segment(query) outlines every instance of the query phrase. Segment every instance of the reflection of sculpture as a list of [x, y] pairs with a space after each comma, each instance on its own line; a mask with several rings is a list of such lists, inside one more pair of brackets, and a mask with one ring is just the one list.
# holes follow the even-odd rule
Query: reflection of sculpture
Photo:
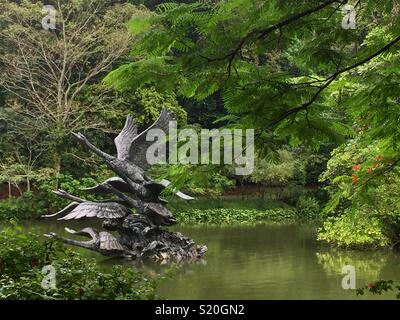
[[[98, 194], [109, 194], [114, 195], [114, 199], [97, 201], [87, 201], [72, 195], [62, 190], [54, 191], [58, 195], [73, 201], [66, 207], [57, 213], [43, 217], [57, 217], [61, 220], [88, 218], [94, 217], [104, 219], [102, 225], [105, 230], [119, 232], [118, 238], [105, 231], [99, 232], [91, 228], [85, 228], [79, 232], [66, 228], [65, 230], [71, 234], [86, 236], [92, 239], [88, 241], [79, 241], [62, 238], [64, 242], [97, 251], [107, 255], [125, 256], [135, 258], [149, 257], [156, 260], [194, 260], [200, 258], [207, 249], [204, 245], [198, 246], [190, 239], [178, 233], [173, 233], [160, 227], [167, 226], [177, 223], [170, 211], [163, 205], [167, 202], [160, 198], [160, 193], [171, 183], [166, 180], [156, 182], [148, 177], [145, 172], [150, 166], [146, 160], [146, 150], [152, 142], [146, 141], [146, 133], [151, 129], [161, 129], [168, 135], [168, 124], [171, 119], [171, 114], [163, 108], [159, 117], [151, 127], [139, 134], [137, 132], [137, 128], [132, 117], [128, 116], [124, 127], [115, 140], [117, 151], [117, 157], [112, 156], [100, 150], [93, 145], [80, 133], [74, 135], [82, 145], [99, 155], [119, 177], [113, 177], [96, 186], [85, 189], [85, 191]], [[176, 195], [186, 200], [194, 199], [178, 191]], [[136, 214], [132, 213], [131, 208], [136, 209]], [[47, 236], [58, 237], [52, 233]]]

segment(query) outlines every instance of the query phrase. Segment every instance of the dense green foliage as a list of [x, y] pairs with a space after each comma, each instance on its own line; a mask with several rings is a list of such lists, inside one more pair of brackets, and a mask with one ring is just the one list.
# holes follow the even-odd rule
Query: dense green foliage
[[[333, 153], [327, 170], [319, 181], [326, 185], [329, 199], [324, 211], [329, 218], [321, 232], [320, 239], [341, 245], [360, 246], [379, 246], [397, 242], [398, 232], [396, 182], [398, 175], [397, 164], [399, 159], [397, 114], [399, 101], [398, 88], [399, 53], [397, 49], [400, 39], [399, 4], [395, 1], [380, 3], [373, 1], [359, 1], [354, 5], [357, 18], [355, 29], [342, 28], [344, 1], [262, 1], [234, 0], [230, 1], [200, 1], [188, 4], [161, 4], [153, 15], [133, 18], [128, 26], [135, 37], [133, 53], [141, 58], [121, 66], [106, 77], [106, 83], [122, 91], [142, 86], [151, 85], [161, 92], [176, 92], [181, 96], [201, 101], [217, 93], [221, 95], [227, 114], [220, 119], [231, 126], [255, 128], [257, 133], [258, 156], [255, 173], [246, 180], [257, 183], [276, 184], [287, 183], [289, 179], [300, 181], [315, 182], [322, 170], [314, 170], [309, 164], [319, 165], [328, 159], [315, 153], [302, 163], [286, 151], [278, 151], [280, 161], [274, 165], [272, 154], [287, 144], [291, 147], [306, 144], [319, 151], [324, 142], [331, 141], [341, 144]], [[362, 164], [362, 170], [356, 173], [351, 170]]]
[[300, 196], [296, 204], [296, 208], [298, 217], [301, 219], [307, 220], [320, 219], [321, 217], [321, 210], [320, 205], [318, 201], [315, 197], [309, 196]]
[[[183, 164], [155, 166], [147, 173], [151, 178], [172, 180], [172, 185], [162, 193], [170, 201], [168, 205], [181, 224], [211, 224], [215, 225], [308, 222], [318, 226], [317, 239], [333, 246], [360, 249], [400, 248], [400, 81], [400, 1], [284, 0], [189, 0], [170, 2], [159, 0], [88, 0], [54, 1], [32, 0], [16, 1], [0, 0], [0, 220], [30, 219], [59, 210], [68, 203], [52, 192], [59, 188], [88, 200], [93, 198], [79, 189], [104, 181], [112, 174], [95, 155], [85, 152], [73, 138], [71, 132], [83, 132], [97, 147], [115, 155], [113, 141], [129, 113], [135, 117], [140, 131], [154, 121], [163, 107], [174, 113], [180, 129], [247, 128], [255, 129], [255, 170], [248, 176], [235, 175], [234, 165], [191, 165]], [[155, 299], [156, 281], [133, 268], [101, 267], [54, 240], [44, 240], [13, 225], [0, 230], [0, 299]], [[383, 263], [370, 252], [367, 261], [353, 260], [342, 250], [332, 248], [330, 253], [317, 253], [317, 261], [329, 272], [336, 274], [344, 264], [357, 264], [358, 270], [377, 266], [377, 279]], [[357, 290], [357, 294], [393, 291], [400, 297], [400, 287], [392, 281], [379, 280]], [[57, 10], [57, 26], [55, 30], [44, 30], [41, 25], [43, 4], [53, 4]], [[42, 267], [52, 265], [56, 271], [56, 288], [44, 290]], [[200, 199], [184, 204], [174, 199], [172, 194], [175, 187]], [[344, 28], [346, 5], [354, 6], [356, 28]]]
[[278, 208], [265, 210], [247, 209], [216, 208], [218, 209], [193, 209], [186, 211], [176, 213], [176, 216], [179, 222], [189, 224], [202, 224], [202, 223], [223, 225], [226, 224], [243, 224], [266, 223], [272, 222], [287, 223], [292, 223], [297, 219], [296, 211], [290, 208]]
[[379, 281], [372, 282], [363, 287], [357, 289], [357, 295], [363, 295], [366, 293], [370, 293], [374, 295], [380, 295], [386, 292], [393, 291], [397, 292], [396, 293], [396, 299], [400, 299], [400, 285], [394, 285], [394, 281], [392, 280], [377, 280]]
[[[127, 114], [134, 114], [142, 128], [149, 125], [164, 105], [175, 113], [181, 128], [254, 128], [256, 133], [255, 171], [249, 176], [236, 176], [232, 165], [177, 165], [154, 168], [150, 175], [170, 179], [173, 185], [198, 196], [218, 197], [228, 189], [252, 187], [279, 187], [288, 194], [284, 201], [293, 206], [301, 219], [320, 219], [322, 208], [325, 221], [318, 238], [339, 246], [378, 247], [399, 243], [399, 172], [397, 167], [400, 157], [398, 120], [400, 56], [398, 48], [400, 40], [399, 2], [316, 0], [263, 1], [259, 0], [181, 1], [174, 3], [159, 1], [73, 1], [60, 5], [58, 11], [74, 13], [59, 21], [66, 32], [43, 30], [40, 25], [42, 2], [34, 0], [18, 3], [2, 0], [0, 4], [1, 14], [0, 68], [3, 74], [0, 80], [0, 153], [0, 198], [11, 198], [0, 201], [0, 218], [37, 216], [43, 212], [56, 210], [65, 203], [51, 195], [51, 190], [61, 186], [79, 195], [78, 187], [100, 181], [109, 175], [94, 156], [87, 155], [71, 138], [71, 131], [81, 130], [100, 147], [113, 154], [112, 141]], [[342, 28], [345, 4], [353, 5], [356, 13], [356, 29]], [[318, 188], [312, 196], [292, 191], [306, 187]], [[221, 212], [221, 220], [230, 215]]]
[[[114, 154], [113, 139], [123, 124], [127, 114], [133, 114], [140, 128], [149, 124], [157, 118], [162, 106], [172, 111], [181, 125], [186, 123], [187, 115], [173, 94], [162, 94], [149, 87], [123, 93], [113, 91], [101, 84], [101, 79], [116, 65], [127, 59], [133, 37], [127, 32], [125, 23], [134, 14], [148, 14], [147, 9], [126, 3], [98, 1], [47, 2], [54, 5], [61, 16], [63, 12], [65, 17], [58, 16], [58, 29], [45, 31], [41, 25], [43, 2], [34, 0], [17, 3], [4, 0], [0, 2], [1, 19], [0, 66], [2, 74], [1, 87], [0, 124], [0, 219], [37, 217], [46, 212], [53, 212], [67, 203], [50, 193], [57, 188], [64, 188], [75, 194], [81, 194], [78, 189], [99, 182], [110, 175], [96, 156], [85, 153], [70, 133], [81, 130], [100, 147]], [[88, 200], [92, 197], [85, 195]]]
[[323, 240], [339, 246], [360, 248], [373, 247], [383, 247], [389, 244], [389, 238], [383, 234], [382, 230], [383, 226], [380, 220], [375, 217], [369, 215], [368, 211], [363, 212], [362, 209], [357, 209], [356, 212], [346, 209], [342, 216], [333, 217], [325, 221], [324, 225], [318, 236], [318, 240]]
[[[15, 223], [10, 226], [2, 229], [0, 233], [0, 299], [70, 299], [101, 299], [122, 299], [133, 300], [152, 299], [156, 298], [155, 291], [155, 280], [132, 268], [125, 268], [118, 266], [103, 270], [94, 261], [82, 258], [79, 254], [65, 247], [55, 240], [40, 241], [37, 235], [24, 233]], [[55, 272], [55, 288], [42, 288], [42, 282], [45, 275], [42, 271], [43, 266], [53, 265]]]
[[16, 218], [20, 219], [37, 218], [42, 215], [57, 211], [61, 207], [69, 203], [52, 192], [56, 184], [62, 189], [74, 194], [83, 196], [89, 200], [94, 199], [93, 196], [82, 192], [81, 189], [83, 188], [92, 186], [97, 183], [95, 179], [89, 176], [78, 180], [72, 176], [67, 174], [59, 174], [56, 179], [54, 175], [50, 176], [46, 176], [39, 180], [34, 180], [39, 187], [33, 191], [25, 192], [20, 197], [13, 197], [0, 201], [0, 220], [3, 220]]
[[[338, 138], [352, 131], [332, 107], [336, 105], [334, 97], [328, 92], [318, 92], [319, 84], [324, 89], [346, 72], [349, 67], [367, 57], [382, 44], [383, 39], [372, 39], [359, 50], [361, 32], [375, 31], [376, 24], [364, 23], [370, 19], [370, 14], [375, 10], [381, 12], [379, 28], [384, 28], [386, 39], [394, 39], [399, 26], [393, 18], [396, 14], [392, 5], [382, 6], [368, 0], [357, 12], [359, 33], [343, 29], [341, 25], [341, 3], [334, 1], [321, 2], [317, 1], [257, 1], [236, 0], [232, 1], [207, 1], [190, 4], [165, 4], [158, 7], [157, 14], [133, 19], [129, 28], [137, 38], [132, 54], [140, 55], [141, 59], [120, 67], [105, 79], [118, 88], [123, 89], [151, 84], [164, 91], [177, 91], [181, 95], [201, 100], [221, 89], [225, 107], [231, 115], [229, 120], [240, 118], [241, 123], [262, 130], [264, 135], [274, 138], [290, 137], [292, 143], [303, 141], [319, 144], [326, 138]], [[273, 134], [269, 133], [270, 128], [275, 128]]]
[[183, 203], [180, 201], [169, 203], [171, 209], [175, 214], [179, 222], [185, 224], [213, 224], [217, 225], [234, 224], [276, 223], [296, 223], [316, 221], [321, 219], [319, 202], [310, 195], [301, 195], [298, 200], [295, 208], [281, 201], [271, 198], [254, 198], [242, 199], [238, 198], [214, 199], [201, 199], [197, 201], [189, 203]]
[[389, 157], [382, 157], [382, 147], [379, 147], [379, 143], [374, 143], [362, 148], [360, 138], [349, 141], [333, 151], [332, 156], [327, 165], [327, 169], [320, 177], [321, 181], [329, 183], [326, 188], [330, 196], [330, 200], [326, 204], [324, 210], [325, 214], [332, 217], [325, 224], [319, 236], [320, 239], [343, 246], [384, 246], [398, 241], [398, 230], [400, 214], [398, 205], [399, 185], [398, 169], [393, 167], [393, 160]]

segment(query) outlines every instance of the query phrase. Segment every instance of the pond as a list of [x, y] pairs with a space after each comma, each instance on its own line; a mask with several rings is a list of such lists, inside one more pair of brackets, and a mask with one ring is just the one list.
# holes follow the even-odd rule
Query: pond
[[[344, 275], [341, 271], [344, 265], [353, 265], [356, 270], [357, 288], [380, 278], [400, 281], [400, 255], [390, 251], [361, 251], [341, 250], [324, 247], [315, 240], [315, 227], [308, 225], [257, 225], [255, 226], [177, 226], [173, 229], [191, 237], [197, 242], [206, 244], [209, 249], [203, 262], [195, 265], [184, 266], [178, 270], [175, 276], [164, 281], [159, 287], [159, 294], [168, 299], [349, 299], [394, 298], [393, 292], [380, 296], [371, 296], [357, 297], [355, 291], [342, 289], [341, 282]], [[88, 225], [88, 222], [63, 223], [52, 221], [36, 221], [26, 223], [26, 228], [40, 233], [55, 231], [61, 234], [64, 226], [79, 228]], [[78, 248], [75, 249], [86, 256], [95, 258], [98, 262], [106, 267], [113, 264], [122, 264], [130, 268], [134, 262], [118, 259], [106, 258], [97, 253]], [[161, 272], [162, 268], [150, 265], [140, 267], [151, 273]]]

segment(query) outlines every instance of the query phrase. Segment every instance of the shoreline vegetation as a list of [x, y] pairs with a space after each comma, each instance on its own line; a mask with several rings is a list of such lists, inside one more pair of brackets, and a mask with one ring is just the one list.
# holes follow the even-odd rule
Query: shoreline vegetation
[[[251, 224], [264, 222], [287, 223], [304, 220], [319, 220], [320, 204], [305, 190], [297, 191], [295, 197], [299, 199], [294, 203], [288, 204], [286, 198], [290, 197], [293, 190], [285, 187], [265, 188], [250, 186], [250, 192], [246, 192], [246, 188], [229, 189], [225, 194], [215, 197], [199, 196], [191, 201], [183, 201], [167, 195], [169, 206], [181, 223], [188, 224]], [[0, 220], [18, 219], [20, 220], [39, 219], [41, 215], [55, 213], [62, 204], [63, 200], [53, 196], [51, 189], [43, 190], [36, 192], [25, 192], [21, 195], [14, 196], [0, 201]], [[84, 194], [78, 189], [83, 186], [77, 181], [67, 182], [66, 189], [90, 199], [90, 195]], [[84, 181], [84, 185], [93, 183], [91, 179]], [[256, 187], [258, 191], [257, 195], [252, 192]], [[296, 190], [302, 190], [303, 186], [297, 186]]]
[[[88, 155], [71, 136], [71, 132], [80, 132], [107, 154], [115, 154], [113, 140], [129, 114], [135, 119], [138, 131], [153, 123], [163, 107], [174, 114], [180, 130], [191, 129], [198, 134], [203, 129], [255, 129], [254, 171], [246, 176], [237, 175], [233, 164], [181, 164], [153, 166], [146, 175], [171, 180], [171, 187], [206, 200], [184, 205], [170, 201], [171, 210], [181, 222], [191, 224], [232, 224], [321, 222], [316, 238], [333, 246], [348, 248], [400, 248], [400, 147], [399, 143], [400, 93], [399, 73], [400, 67], [399, 4], [394, 1], [357, 3], [357, 27], [353, 29], [342, 28], [344, 3], [329, 0], [320, 6], [310, 1], [246, 0], [214, 1], [185, 0], [178, 3], [145, 0], [113, 1], [60, 1], [57, 10], [58, 26], [53, 30], [44, 30], [41, 25], [44, 2], [39, 0], [11, 1], [0, 0], [0, 78], [0, 220], [36, 218], [43, 214], [56, 212], [68, 204], [52, 193], [59, 188], [88, 200], [94, 199], [80, 190], [110, 178], [110, 172], [95, 155]], [[241, 195], [246, 187], [249, 194], [260, 196], [259, 200], [220, 199], [224, 195]], [[227, 146], [225, 141], [219, 145], [222, 152]]]
[[[368, 225], [362, 220], [356, 221], [360, 224], [344, 235], [334, 228], [333, 221], [338, 218], [332, 217], [328, 218], [323, 215], [323, 209], [319, 203], [313, 195], [316, 190], [304, 190], [296, 194], [297, 202], [289, 204], [280, 199], [286, 199], [287, 194], [292, 194], [293, 190], [286, 190], [282, 187], [270, 188], [270, 192], [264, 192], [262, 197], [248, 193], [243, 193], [243, 187], [240, 195], [231, 189], [224, 195], [212, 198], [200, 197], [193, 201], [187, 202], [168, 197], [170, 208], [181, 225], [216, 225], [220, 226], [233, 225], [280, 224], [311, 223], [315, 225], [318, 240], [334, 247], [364, 250], [371, 250], [391, 247], [389, 239], [382, 233], [378, 222]], [[13, 197], [7, 200], [0, 201], [0, 221], [40, 219], [41, 215], [45, 213], [47, 208], [56, 208], [60, 206], [59, 199], [50, 192], [45, 199], [36, 198], [39, 197], [31, 192], [18, 197]], [[353, 222], [347, 221], [343, 227], [344, 228]], [[80, 186], [72, 183], [76, 191]], [[90, 178], [85, 183], [92, 183]]]
[[262, 210], [258, 209], [231, 209], [227, 208], [205, 209], [206, 210], [198, 209], [193, 209], [185, 211], [177, 211], [175, 215], [179, 223], [193, 225], [197, 224], [220, 225], [250, 225], [260, 223], [282, 223], [287, 224], [296, 222], [296, 211], [289, 207], [287, 208], [279, 208]]
[[[0, 300], [6, 299], [17, 300], [108, 300], [144, 300], [161, 299], [156, 294], [156, 284], [158, 280], [158, 276], [151, 277], [135, 268], [128, 268], [121, 266], [113, 266], [109, 268], [102, 268], [95, 260], [84, 257], [55, 239], [42, 239], [36, 234], [28, 233], [15, 222], [12, 222], [0, 230]], [[44, 268], [57, 270], [55, 277], [56, 281], [55, 285], [42, 281], [52, 275], [48, 272], [43, 273]]]
[[[388, 236], [384, 231], [384, 227], [379, 219], [352, 218], [346, 215], [334, 216], [327, 214], [321, 196], [321, 188], [294, 185], [270, 187], [253, 185], [238, 187], [231, 187], [215, 196], [196, 195], [196, 200], [187, 202], [175, 199], [169, 195], [165, 196], [170, 200], [168, 205], [176, 217], [180, 224], [201, 225], [230, 225], [279, 224], [310, 223], [316, 224], [317, 240], [334, 247], [368, 250], [395, 247]], [[52, 193], [54, 181], [51, 179], [41, 182], [40, 189], [28, 192], [0, 201], [0, 222], [12, 219], [22, 220], [39, 219], [41, 215], [55, 212], [66, 204], [64, 200], [57, 197]], [[79, 190], [96, 183], [94, 178], [88, 177], [79, 181], [68, 175], [59, 175], [59, 183], [61, 188], [90, 200], [91, 196]], [[197, 190], [191, 189], [189, 193]]]

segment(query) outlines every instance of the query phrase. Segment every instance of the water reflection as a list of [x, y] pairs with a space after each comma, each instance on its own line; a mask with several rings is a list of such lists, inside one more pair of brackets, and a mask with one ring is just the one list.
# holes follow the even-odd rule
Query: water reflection
[[381, 297], [371, 296], [357, 297], [354, 290], [342, 290], [341, 283], [343, 276], [342, 267], [347, 264], [351, 264], [355, 266], [357, 274], [357, 285], [361, 286], [373, 280], [380, 278], [399, 280], [400, 273], [398, 267], [400, 260], [398, 255], [389, 251], [369, 252], [332, 250], [325, 247], [315, 241], [315, 227], [305, 225], [277, 226], [261, 225], [253, 227], [181, 227], [180, 231], [186, 233], [197, 241], [206, 243], [210, 249], [207, 255], [207, 267], [194, 266], [191, 274], [181, 274], [160, 287], [160, 292], [169, 298], [186, 299], [292, 299], [339, 299], [394, 298], [393, 294], [389, 293]]
[[[183, 264], [178, 267], [161, 265], [154, 263], [145, 263], [122, 259], [111, 259], [82, 248], [74, 248], [84, 256], [96, 259], [105, 268], [117, 264], [141, 269], [152, 275], [163, 274], [169, 275], [159, 288], [159, 294], [170, 299], [343, 299], [394, 298], [393, 292], [381, 297], [370, 296], [357, 297], [354, 290], [342, 290], [341, 283], [343, 277], [342, 266], [350, 264], [356, 267], [357, 288], [371, 281], [382, 278], [395, 280], [400, 282], [399, 255], [390, 251], [354, 251], [326, 248], [315, 241], [315, 226], [299, 225], [280, 226], [276, 225], [258, 225], [256, 226], [228, 226], [224, 227], [198, 226], [177, 226], [172, 228], [192, 238], [198, 243], [205, 243], [209, 247], [204, 261], [197, 264]], [[52, 230], [63, 236], [65, 226], [78, 229], [90, 225], [95, 221], [72, 222], [65, 223], [58, 221], [27, 222], [24, 228], [39, 234], [47, 233]]]
[[362, 274], [367, 274], [373, 278], [369, 280], [379, 279], [383, 268], [387, 265], [389, 260], [392, 259], [397, 260], [398, 257], [392, 252], [386, 252], [382, 251], [374, 252], [342, 251], [335, 249], [328, 251], [316, 253], [318, 261], [323, 267], [326, 274], [331, 275], [341, 273], [342, 267], [346, 265], [351, 265], [355, 267], [356, 271]]

